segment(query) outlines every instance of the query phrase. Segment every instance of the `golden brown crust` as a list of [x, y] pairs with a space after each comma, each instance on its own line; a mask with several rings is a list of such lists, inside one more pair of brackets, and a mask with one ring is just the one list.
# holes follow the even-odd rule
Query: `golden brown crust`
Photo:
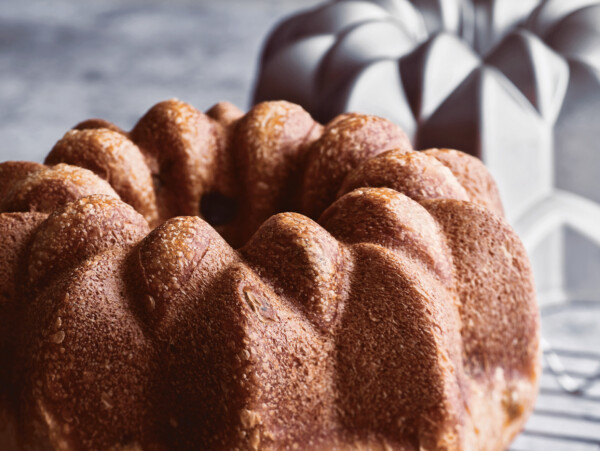
[[[25, 302], [19, 292], [22, 287], [27, 285], [22, 279], [26, 266], [24, 259], [23, 251], [27, 246], [37, 228], [47, 215], [43, 213], [0, 213], [0, 220], [0, 279], [0, 386], [6, 387], [11, 385], [11, 372], [16, 346], [16, 338], [17, 332], [15, 327], [20, 321]], [[8, 401], [7, 397], [10, 391], [0, 389], [0, 412]]]
[[386, 150], [397, 148], [410, 151], [412, 147], [405, 133], [396, 125], [382, 118], [352, 113], [335, 118], [325, 128], [319, 139], [313, 144], [308, 152], [305, 172], [302, 181], [300, 211], [310, 217], [316, 218], [333, 202], [338, 189], [345, 176], [362, 162]]
[[7, 197], [17, 182], [25, 178], [30, 174], [44, 169], [44, 166], [38, 163], [21, 161], [8, 161], [0, 164], [0, 202]]
[[128, 205], [108, 196], [95, 195], [80, 199], [54, 211], [37, 230], [35, 239], [29, 249], [27, 262], [28, 282], [31, 287], [42, 288], [48, 284], [48, 278], [55, 278], [87, 259], [106, 250], [129, 245], [138, 241], [149, 232], [148, 224], [141, 215]]
[[206, 112], [207, 116], [208, 116], [215, 120], [225, 127], [230, 127], [238, 120], [244, 115], [243, 111], [234, 105], [228, 102], [219, 102], [212, 107]]
[[[103, 194], [118, 198], [118, 196], [109, 183], [101, 179], [89, 170], [61, 163], [50, 167], [44, 167], [36, 171], [22, 173], [11, 181], [11, 186], [4, 198], [0, 198], [0, 211], [14, 212], [23, 211], [36, 211], [50, 213], [59, 207], [88, 195], [97, 194]], [[0, 165], [4, 166], [7, 162]]]
[[388, 187], [400, 192], [413, 199], [419, 201], [432, 198], [448, 198], [464, 200], [470, 200], [465, 189], [452, 174], [449, 169], [436, 160], [428, 157], [425, 153], [395, 149], [387, 151], [368, 160], [347, 175], [340, 189], [338, 197], [359, 187]]
[[454, 200], [437, 200], [424, 203], [426, 208], [443, 227], [454, 257], [458, 291], [461, 303], [463, 347], [471, 373], [475, 376], [490, 376], [492, 371], [499, 366], [521, 374], [531, 375], [535, 370], [539, 343], [532, 339], [539, 328], [536, 305], [526, 301], [535, 297], [532, 273], [524, 248], [510, 227], [495, 214], [478, 205]]
[[[86, 168], [108, 182], [120, 197], [140, 212], [153, 227], [174, 216], [191, 215], [206, 218], [228, 242], [236, 247], [243, 245], [266, 219], [278, 212], [299, 211], [315, 219], [334, 200], [344, 178], [349, 171], [376, 154], [392, 148], [411, 149], [410, 142], [402, 130], [385, 119], [353, 113], [339, 116], [323, 127], [298, 105], [283, 101], [258, 104], [245, 114], [227, 102], [218, 103], [205, 114], [183, 102], [173, 99], [155, 105], [143, 116], [129, 133], [104, 120], [92, 119], [80, 123], [56, 144], [46, 159], [48, 165], [68, 164]], [[43, 208], [47, 211], [60, 204], [37, 190], [19, 204], [9, 203], [5, 208], [9, 210], [27, 209], [26, 203], [31, 202], [30, 209]], [[71, 187], [50, 187], [55, 191], [61, 189], [68, 192], [53, 196], [71, 200], [78, 198], [69, 194], [77, 191]], [[36, 202], [47, 202], [49, 206], [35, 206]]]
[[235, 159], [240, 184], [242, 188], [239, 199], [240, 209], [234, 228], [243, 229], [245, 233], [233, 242], [238, 245], [245, 243], [264, 220], [277, 212], [291, 210], [290, 197], [297, 182], [293, 176], [299, 172], [306, 143], [316, 125], [311, 116], [299, 106], [286, 102], [270, 102], [257, 105], [237, 123], [234, 143]]
[[92, 118], [81, 122], [74, 126], [73, 130], [103, 129], [107, 129], [121, 134], [126, 135], [126, 132], [119, 127], [112, 123], [103, 119], [96, 118]]
[[423, 152], [434, 157], [451, 170], [453, 174], [466, 191], [471, 201], [482, 205], [500, 215], [504, 215], [502, 204], [499, 192], [495, 182], [491, 175], [483, 163], [477, 158], [465, 153], [451, 149], [428, 149]]
[[[402, 258], [415, 259], [449, 285], [454, 283], [452, 263], [448, 256], [448, 248], [438, 225], [427, 211], [406, 196], [398, 196], [395, 190], [384, 188], [359, 188], [342, 197], [324, 212], [319, 221], [322, 225], [344, 243], [353, 244], [364, 242], [375, 243], [402, 254]], [[410, 216], [400, 216], [410, 211]], [[365, 216], [370, 219], [365, 222]]]
[[[447, 302], [448, 293], [434, 280], [422, 276], [409, 260], [402, 261], [393, 253], [371, 244], [362, 243], [353, 247], [356, 261], [352, 276], [351, 293], [345, 305], [339, 333], [336, 337], [337, 358], [336, 387], [339, 392], [338, 404], [344, 425], [352, 432], [378, 431], [390, 442], [414, 449], [444, 449], [443, 443], [451, 449], [461, 449], [464, 444], [460, 426], [465, 408], [459, 401], [462, 397], [460, 391], [463, 376], [460, 355], [459, 322], [452, 304]], [[387, 401], [391, 396], [394, 402]]]
[[153, 398], [152, 380], [157, 373], [155, 354], [157, 350], [145, 337], [138, 321], [124, 295], [127, 285], [122, 276], [124, 253], [117, 247], [87, 260], [73, 272], [50, 286], [31, 301], [23, 325], [14, 372], [22, 377], [19, 386], [23, 389], [18, 401], [21, 427], [20, 445], [24, 447], [62, 449], [94, 449], [128, 445], [143, 434], [153, 441], [153, 430], [146, 425], [155, 419], [151, 409]]
[[[0, 214], [0, 342], [2, 368], [12, 369], [0, 373], [0, 442], [22, 447], [66, 449], [286, 449], [505, 449], [522, 426], [533, 406], [539, 373], [539, 323], [529, 261], [514, 231], [505, 223], [493, 181], [483, 166], [455, 151], [412, 152], [404, 134], [386, 120], [354, 114], [342, 115], [323, 128], [299, 107], [285, 102], [262, 103], [245, 115], [229, 104], [219, 104], [204, 114], [177, 100], [155, 105], [129, 134], [97, 119], [81, 124], [57, 144], [46, 162], [55, 166], [2, 163], [0, 169], [10, 183], [0, 184], [0, 211], [25, 211]], [[238, 202], [230, 217], [203, 205], [214, 217], [229, 220], [214, 228], [198, 216], [205, 196]], [[311, 218], [283, 210], [307, 212]], [[230, 244], [245, 244], [236, 252]]]
[[49, 165], [64, 163], [89, 169], [101, 178], [107, 181], [119, 195], [122, 200], [130, 204], [152, 224], [156, 224], [159, 220], [151, 174], [139, 149], [122, 134], [106, 128], [97, 129], [72, 130], [66, 133], [64, 137], [57, 142], [44, 162]]
[[[487, 396], [496, 402], [484, 403], [474, 395], [470, 403], [475, 429], [481, 431], [477, 448], [482, 448], [489, 439], [498, 443], [499, 450], [508, 447], [512, 438], [520, 430], [511, 422], [515, 416], [528, 416], [533, 408], [540, 364], [539, 319], [532, 272], [524, 247], [512, 229], [496, 214], [477, 204], [449, 199], [425, 201], [424, 206], [443, 228], [450, 247], [456, 272], [456, 287], [460, 301], [459, 310], [462, 323], [461, 331], [465, 370], [477, 391], [488, 392]], [[493, 429], [493, 421], [504, 421], [507, 427], [504, 435]]]
[[[347, 269], [348, 259], [342, 245], [316, 223], [304, 216], [294, 213], [283, 213], [272, 217], [263, 224], [257, 232], [241, 251], [244, 258], [260, 276], [270, 281], [278, 295], [283, 296], [296, 305], [324, 332], [334, 326], [338, 314], [339, 300], [347, 289]], [[310, 242], [305, 238], [310, 235]]]

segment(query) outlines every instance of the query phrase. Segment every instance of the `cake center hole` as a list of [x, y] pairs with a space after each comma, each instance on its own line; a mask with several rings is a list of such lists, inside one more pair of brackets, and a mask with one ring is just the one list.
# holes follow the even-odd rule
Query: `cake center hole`
[[200, 203], [200, 212], [202, 216], [207, 222], [213, 226], [218, 226], [226, 224], [232, 221], [236, 217], [238, 206], [237, 201], [218, 192], [208, 192], [202, 196]]

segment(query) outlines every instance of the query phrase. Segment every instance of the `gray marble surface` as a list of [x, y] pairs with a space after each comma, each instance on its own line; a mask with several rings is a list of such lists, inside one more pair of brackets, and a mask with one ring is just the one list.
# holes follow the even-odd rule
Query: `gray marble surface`
[[[96, 0], [12, 1], [0, 0], [0, 161], [18, 159], [41, 161], [66, 130], [85, 118], [101, 117], [127, 129], [154, 103], [174, 96], [204, 110], [219, 100], [228, 100], [243, 108], [248, 108], [261, 42], [277, 19], [296, 10], [317, 3], [313, 0], [218, 1]], [[537, 411], [528, 425], [528, 431], [515, 442], [514, 450], [600, 450], [600, 384], [597, 380], [576, 396], [565, 394], [555, 376], [546, 367]], [[560, 356], [568, 376], [580, 381], [600, 372], [600, 308], [595, 303], [575, 304], [545, 309], [543, 319], [544, 334], [555, 347], [562, 348]], [[585, 437], [585, 441], [573, 441], [568, 437]]]
[[243, 108], [248, 107], [261, 42], [277, 19], [298, 9], [316, 3], [310, 0], [262, 1], [227, 0], [221, 1], [89, 0], [82, 2], [72, 0], [28, 1], [1, 0], [0, 8], [0, 160], [19, 159], [42, 161], [55, 142], [74, 124], [88, 117], [105, 118], [127, 129], [155, 102], [176, 96], [204, 111], [220, 100], [228, 100]]

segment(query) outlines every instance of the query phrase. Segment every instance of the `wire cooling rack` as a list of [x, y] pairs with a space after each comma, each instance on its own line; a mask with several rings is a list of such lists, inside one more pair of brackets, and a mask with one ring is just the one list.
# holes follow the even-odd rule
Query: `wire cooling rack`
[[543, 372], [536, 408], [522, 433], [514, 442], [510, 451], [600, 451], [600, 302], [580, 301], [571, 301], [542, 308], [543, 352]]

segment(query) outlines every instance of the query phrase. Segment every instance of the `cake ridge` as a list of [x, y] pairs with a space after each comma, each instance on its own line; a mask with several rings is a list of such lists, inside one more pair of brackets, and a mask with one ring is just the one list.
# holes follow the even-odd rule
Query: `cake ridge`
[[[353, 447], [387, 447], [409, 449], [504, 449], [519, 431], [532, 408], [539, 374], [539, 321], [528, 259], [517, 236], [504, 220], [495, 184], [481, 163], [456, 151], [434, 149], [418, 153], [402, 144], [403, 135], [382, 119], [350, 114], [321, 127], [296, 105], [263, 103], [246, 115], [223, 103], [212, 108], [201, 124], [223, 124], [214, 141], [231, 147], [234, 161], [256, 161], [246, 175], [259, 194], [265, 192], [264, 180], [274, 180], [271, 188], [285, 193], [271, 192], [241, 233], [238, 219], [214, 227], [196, 214], [156, 220], [166, 211], [163, 185], [136, 191], [156, 194], [156, 210], [137, 211], [117, 191], [96, 193], [119, 154], [102, 159], [92, 174], [89, 149], [104, 149], [106, 135], [118, 147], [153, 156], [162, 150], [148, 151], [148, 137], [129, 143], [126, 133], [103, 121], [88, 121], [54, 146], [48, 167], [2, 163], [0, 169], [15, 186], [43, 187], [57, 169], [63, 171], [65, 190], [52, 190], [44, 201], [5, 191], [0, 178], [0, 232], [0, 254], [26, 260], [27, 286], [0, 271], [0, 316], [0, 341], [17, 349], [17, 372], [0, 376], [9, 392], [0, 393], [0, 407], [17, 423], [15, 444], [69, 449], [119, 446], [195, 448], [199, 443], [208, 448]], [[221, 150], [203, 149], [212, 168], [225, 167], [224, 181], [233, 164]], [[206, 185], [182, 203], [200, 210], [200, 193], [221, 185]], [[141, 122], [144, 133], [175, 133], [167, 126]], [[196, 109], [185, 107], [182, 127], [194, 128]], [[259, 144], [269, 140], [267, 120], [274, 121], [279, 134], [266, 148]], [[312, 190], [289, 193], [286, 176]], [[280, 205], [294, 204], [310, 215], [277, 211]], [[89, 167], [64, 171], [63, 158]], [[146, 167], [155, 178], [157, 161], [144, 155]], [[277, 160], [261, 175], [258, 171], [265, 157]], [[42, 213], [7, 213], [13, 206]], [[224, 192], [243, 199], [239, 186]], [[29, 222], [27, 228], [14, 226], [15, 217]], [[180, 152], [189, 154], [200, 148], [197, 142]], [[180, 136], [165, 136], [163, 140], [186, 141]], [[239, 144], [254, 140], [254, 151]], [[177, 123], [177, 112], [168, 111], [169, 119]], [[335, 165], [334, 178], [323, 179]], [[2, 315], [9, 306], [19, 312]], [[185, 161], [200, 161], [198, 154]]]

